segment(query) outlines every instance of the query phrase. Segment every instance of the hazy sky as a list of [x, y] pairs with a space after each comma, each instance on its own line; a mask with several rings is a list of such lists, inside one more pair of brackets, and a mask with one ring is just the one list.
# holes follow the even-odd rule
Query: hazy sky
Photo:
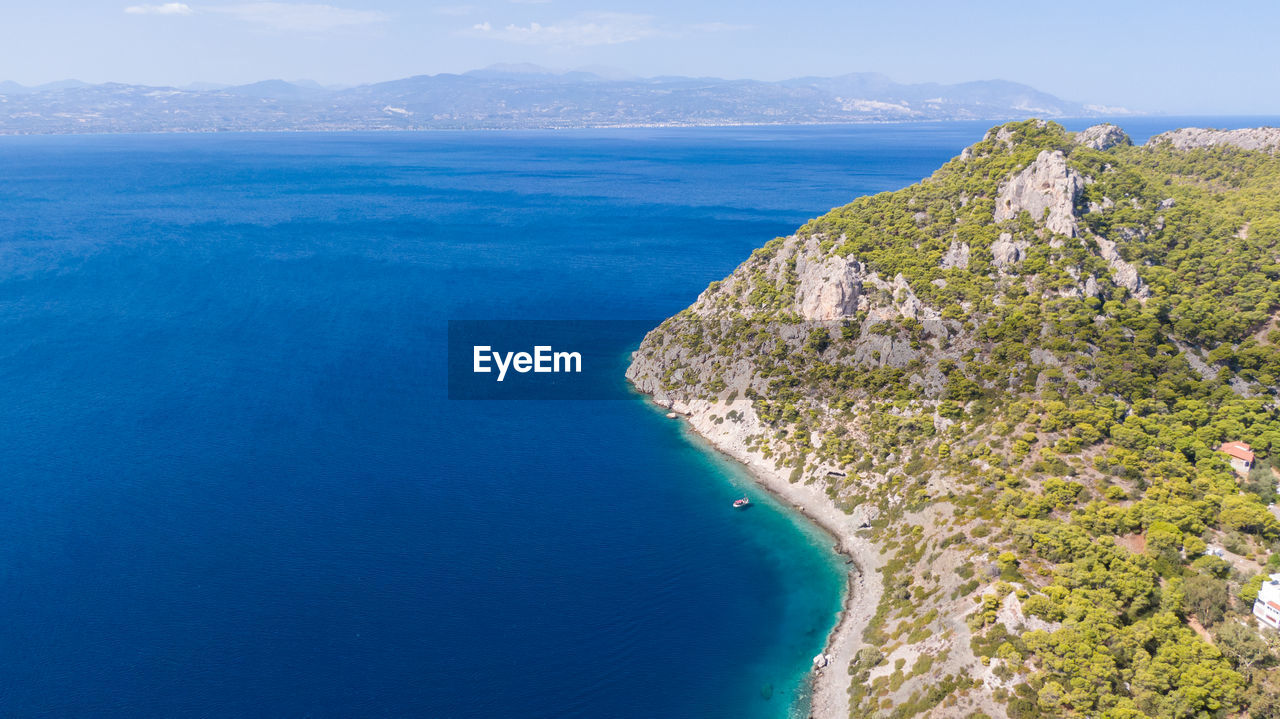
[[246, 0], [41, 0], [0, 9], [0, 78], [31, 84], [63, 79], [178, 85], [199, 81], [242, 83], [271, 78], [312, 79], [327, 84], [356, 84], [414, 75], [464, 71], [501, 62], [531, 62], [559, 68], [606, 66], [641, 75], [675, 74], [768, 79], [876, 70], [900, 81], [957, 81], [998, 78], [1023, 82], [1067, 99], [1154, 111], [1194, 113], [1280, 113], [1280, 2], [1091, 2], [852, 2], [721, 0], [656, 0], [591, 3], [578, 0], [331, 0], [335, 4]]

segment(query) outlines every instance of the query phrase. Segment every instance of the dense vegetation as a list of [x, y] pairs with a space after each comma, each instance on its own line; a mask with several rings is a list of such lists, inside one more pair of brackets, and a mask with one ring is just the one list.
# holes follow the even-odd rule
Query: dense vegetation
[[[672, 362], [664, 379], [667, 389], [723, 399], [734, 357], [751, 357], [752, 379], [743, 392], [768, 430], [756, 439], [758, 450], [793, 470], [793, 480], [827, 482], [832, 498], [847, 508], [875, 505], [877, 517], [867, 532], [885, 547], [884, 597], [854, 672], [853, 715], [907, 716], [948, 706], [971, 692], [985, 692], [1012, 717], [1280, 717], [1277, 634], [1257, 627], [1249, 612], [1264, 574], [1280, 569], [1280, 524], [1267, 505], [1275, 500], [1280, 438], [1277, 392], [1280, 364], [1280, 156], [1219, 146], [1181, 152], [1165, 145], [1090, 150], [1056, 124], [1033, 122], [1005, 125], [917, 186], [857, 200], [760, 249], [726, 284], [713, 285], [694, 308], [665, 325], [651, 342], [675, 344], [705, 363]], [[886, 282], [869, 287], [871, 307], [844, 321], [809, 325], [795, 340], [770, 329], [798, 321], [795, 247], [812, 238], [825, 256], [855, 258]], [[1075, 208], [1080, 237], [1055, 235], [1027, 213], [997, 224], [992, 216], [1001, 185], [1045, 151], [1059, 151], [1086, 182]], [[958, 640], [988, 674], [985, 680], [938, 672], [960, 659], [927, 653], [929, 666], [890, 660], [938, 631]], [[1260, 458], [1248, 477], [1237, 477], [1217, 447], [1231, 439], [1248, 442]], [[1099, 247], [1109, 241], [1142, 278], [1142, 294], [1124, 286]], [[942, 322], [875, 308], [902, 308], [906, 291], [884, 287], [896, 277]], [[1018, 262], [997, 264], [992, 249], [1002, 235], [1026, 248]], [[967, 266], [943, 261], [960, 244], [968, 249]], [[954, 572], [932, 570], [947, 555], [961, 558]], [[1012, 601], [1025, 618], [1015, 623], [1000, 617]], [[947, 614], [964, 616], [961, 626], [946, 623]]]

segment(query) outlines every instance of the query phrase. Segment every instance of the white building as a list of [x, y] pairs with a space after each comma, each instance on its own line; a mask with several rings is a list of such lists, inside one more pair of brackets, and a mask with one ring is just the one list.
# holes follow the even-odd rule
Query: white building
[[1280, 573], [1271, 575], [1262, 585], [1257, 596], [1253, 609], [1254, 615], [1267, 626], [1280, 629]]

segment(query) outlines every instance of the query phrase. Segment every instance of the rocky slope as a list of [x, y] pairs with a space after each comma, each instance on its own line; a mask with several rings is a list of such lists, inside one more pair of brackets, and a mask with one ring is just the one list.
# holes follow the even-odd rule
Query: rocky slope
[[[1178, 130], [1136, 148], [1119, 128], [1103, 124], [1072, 135], [1053, 123], [1033, 121], [999, 126], [919, 185], [855, 201], [766, 246], [645, 338], [627, 374], [659, 403], [687, 415], [696, 430], [838, 536], [859, 567], [846, 616], [820, 663], [813, 713], [820, 716], [1221, 716], [1243, 709], [1265, 717], [1275, 707], [1271, 650], [1248, 613], [1266, 562], [1280, 569], [1280, 523], [1264, 508], [1276, 490], [1267, 459], [1280, 444], [1275, 392], [1280, 370], [1280, 169], [1274, 129], [1232, 131]], [[1237, 479], [1215, 447], [1224, 440], [1245, 440], [1259, 453], [1259, 470]]]
[[1280, 128], [1265, 127], [1258, 128], [1231, 130], [1227, 131], [1199, 128], [1184, 128], [1155, 136], [1148, 141], [1149, 146], [1167, 142], [1177, 149], [1183, 150], [1221, 146], [1230, 146], [1248, 150], [1265, 150], [1274, 151], [1280, 147]]

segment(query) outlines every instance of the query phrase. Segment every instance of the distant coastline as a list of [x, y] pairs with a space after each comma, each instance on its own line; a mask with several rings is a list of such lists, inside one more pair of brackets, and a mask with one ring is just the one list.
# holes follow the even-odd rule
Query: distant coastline
[[[744, 128], [866, 126], [960, 122], [988, 122], [988, 119], [957, 118], [938, 120], [865, 120], [806, 122], [735, 122], [713, 123], [645, 123], [516, 127], [432, 127], [410, 128], [386, 127], [348, 127], [281, 129], [176, 129], [145, 131], [122, 130], [118, 131], [67, 132], [19, 132], [0, 129], [0, 137], [79, 136], [114, 135], [215, 135], [238, 134], [346, 134], [369, 133], [453, 133], [566, 132], [588, 130], [642, 129]], [[1012, 121], [1021, 118], [1006, 118]]]
[[68, 81], [33, 87], [0, 81], [0, 134], [99, 134], [120, 133], [492, 129], [567, 129], [620, 127], [704, 127], [851, 124], [930, 121], [1000, 121], [1032, 117], [1113, 117], [1137, 114], [1128, 109], [1065, 100], [1023, 84], [996, 79], [957, 83], [899, 83], [875, 73], [856, 73], [832, 77], [806, 77], [774, 82], [697, 77], [612, 78], [585, 72], [561, 73], [531, 66], [489, 68], [461, 74], [423, 75], [343, 89], [272, 80], [231, 87], [174, 87]]
[[[548, 133], [601, 130], [652, 129], [701, 129], [762, 128], [916, 125], [971, 122], [984, 123], [991, 121], [984, 118], [956, 118], [952, 119], [826, 121], [818, 122], [736, 122], [712, 123], [644, 123], [523, 127], [438, 127], [404, 128], [393, 127], [365, 128], [358, 127], [286, 129], [180, 129], [145, 131], [120, 130], [112, 131], [19, 132], [0, 129], [0, 137], [36, 137], [143, 136], [218, 135], [261, 135], [282, 134], [297, 135], [320, 134], [447, 133]], [[1082, 122], [1095, 122], [1097, 118], [1083, 117], [1058, 118], [1065, 123], [1076, 119]], [[1160, 118], [1169, 116], [1157, 114], [1130, 116], [1135, 119]], [[1008, 121], [1015, 121], [1022, 118], [1004, 118]]]

